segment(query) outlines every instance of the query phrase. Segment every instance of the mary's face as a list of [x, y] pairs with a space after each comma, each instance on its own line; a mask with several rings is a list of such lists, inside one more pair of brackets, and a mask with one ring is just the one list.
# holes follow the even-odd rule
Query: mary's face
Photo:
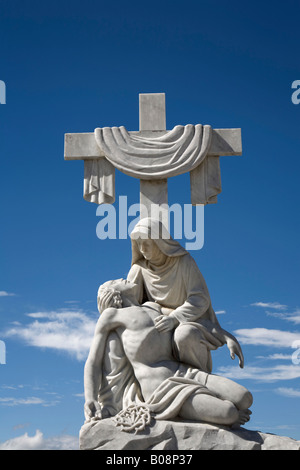
[[137, 239], [137, 243], [140, 251], [144, 258], [151, 261], [152, 259], [156, 259], [161, 253], [158, 247], [154, 241], [150, 239]]

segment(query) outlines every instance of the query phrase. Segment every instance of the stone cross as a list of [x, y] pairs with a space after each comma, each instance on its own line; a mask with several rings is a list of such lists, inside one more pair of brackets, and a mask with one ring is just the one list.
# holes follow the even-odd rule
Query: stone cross
[[[168, 132], [166, 128], [165, 93], [155, 93], [153, 94], [139, 94], [139, 131], [133, 131], [129, 134], [136, 134], [145, 137], [158, 137]], [[65, 160], [87, 160], [103, 158], [105, 155], [97, 144], [95, 138], [94, 133], [67, 133], [65, 136], [65, 151], [64, 156]], [[209, 156], [215, 156], [242, 155], [241, 133], [241, 129], [237, 128], [235, 129], [213, 129], [211, 143], [208, 153]], [[150, 215], [151, 204], [161, 207], [163, 212], [167, 206], [168, 198], [167, 179], [145, 180], [140, 179], [140, 193], [141, 217], [148, 215], [141, 212], [144, 206]], [[198, 167], [189, 173], [191, 177], [191, 200], [193, 205], [197, 204], [197, 191], [199, 191], [198, 176]]]

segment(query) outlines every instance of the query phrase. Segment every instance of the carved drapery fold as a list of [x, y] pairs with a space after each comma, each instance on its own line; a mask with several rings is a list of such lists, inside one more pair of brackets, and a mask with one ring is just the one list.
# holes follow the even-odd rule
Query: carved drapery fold
[[143, 180], [156, 180], [163, 179], [189, 172], [191, 176], [191, 182], [192, 204], [206, 204], [216, 202], [216, 197], [221, 191], [221, 182], [219, 164], [219, 157], [208, 156], [212, 135], [211, 126], [198, 124], [194, 125], [189, 124], [185, 126], [176, 126], [170, 131], [159, 137], [146, 137], [129, 133], [124, 126], [99, 128], [95, 129], [95, 140], [105, 155], [105, 158], [85, 162], [84, 189], [84, 199], [98, 204], [105, 203], [113, 203], [115, 199], [115, 191], [114, 178], [115, 168], [128, 175]]

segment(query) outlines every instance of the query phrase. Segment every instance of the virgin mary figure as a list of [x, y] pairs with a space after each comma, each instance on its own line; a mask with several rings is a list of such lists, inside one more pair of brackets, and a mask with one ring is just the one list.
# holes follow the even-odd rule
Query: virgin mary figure
[[173, 339], [173, 350], [175, 358], [180, 362], [185, 363], [208, 373], [212, 373], [212, 363], [211, 350], [215, 350], [226, 343], [233, 359], [237, 354], [241, 368], [244, 362], [240, 346], [235, 337], [221, 328], [213, 308], [206, 283], [196, 263], [192, 257], [169, 233], [160, 221], [149, 218], [145, 218], [139, 221], [131, 233], [132, 253], [132, 263], [127, 279], [139, 286], [139, 304], [149, 301], [159, 304], [162, 314], [157, 318], [156, 327], [159, 331], [174, 330]]
[[[139, 221], [131, 233], [132, 255], [132, 264], [126, 279], [135, 286], [136, 303], [154, 309], [157, 313], [155, 320], [157, 329], [161, 331], [173, 330], [172, 341], [174, 359], [192, 367], [208, 373], [212, 373], [212, 363], [211, 352], [227, 343], [232, 359], [237, 354], [241, 368], [244, 362], [242, 350], [236, 338], [221, 327], [212, 306], [208, 290], [204, 279], [191, 255], [176, 241], [172, 238], [161, 222], [148, 218]], [[101, 390], [99, 390], [99, 402], [102, 408], [102, 417], [113, 416], [123, 409], [127, 400], [138, 392], [138, 387], [132, 368], [127, 359], [117, 333], [111, 332], [107, 341], [103, 369], [98, 371], [102, 376]], [[98, 308], [101, 315], [106, 308], [112, 306], [122, 309], [123, 304], [116, 304], [110, 291], [103, 295], [103, 286], [100, 286], [98, 294]]]

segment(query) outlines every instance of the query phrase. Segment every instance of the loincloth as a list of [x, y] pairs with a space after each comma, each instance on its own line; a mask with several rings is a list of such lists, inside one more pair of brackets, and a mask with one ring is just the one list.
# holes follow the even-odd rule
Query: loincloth
[[[145, 407], [151, 412], [157, 420], [173, 419], [177, 417], [181, 408], [187, 399], [193, 394], [203, 394], [215, 396], [206, 386], [208, 374], [197, 369], [183, 365], [180, 365], [174, 376], [168, 378], [163, 381], [146, 401], [143, 401], [137, 394], [136, 396], [128, 391], [126, 402], [126, 408], [132, 404]], [[150, 376], [148, 380], [152, 380]]]

